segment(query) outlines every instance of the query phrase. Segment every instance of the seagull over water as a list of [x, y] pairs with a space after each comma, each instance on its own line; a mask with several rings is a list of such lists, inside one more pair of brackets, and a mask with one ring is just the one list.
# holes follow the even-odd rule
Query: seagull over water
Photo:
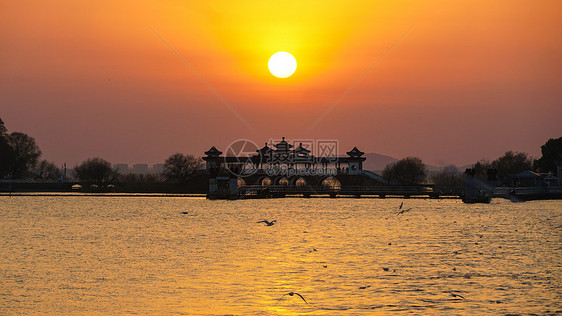
[[308, 304], [308, 303], [301, 294], [294, 292], [291, 291], [291, 292], [285, 294], [278, 300], [276, 304], [284, 298], [284, 296], [288, 295], [291, 296], [298, 295], [304, 302]]
[[407, 208], [409, 209], [404, 209], [398, 212], [397, 215], [400, 215], [411, 210], [413, 208]]
[[262, 223], [262, 222], [266, 224], [266, 226], [270, 226], [275, 225], [273, 224], [277, 221], [275, 220], [269, 221], [265, 220], [261, 220], [263, 221], [259, 221], [255, 223]]

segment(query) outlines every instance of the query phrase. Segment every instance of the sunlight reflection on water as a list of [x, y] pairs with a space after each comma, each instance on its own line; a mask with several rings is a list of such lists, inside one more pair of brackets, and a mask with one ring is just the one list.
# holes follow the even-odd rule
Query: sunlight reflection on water
[[[284, 199], [225, 201], [208, 201], [202, 198], [157, 197], [35, 196], [0, 196], [0, 314], [104, 314], [267, 315], [288, 314], [343, 315], [402, 313], [421, 314], [456, 314], [561, 313], [562, 201], [537, 201], [517, 203], [495, 198], [490, 205], [467, 205], [457, 200], [385, 199]], [[412, 211], [396, 216], [401, 201]], [[302, 294], [309, 304], [296, 296], [282, 295], [292, 291]], [[255, 222], [277, 219], [273, 226]], [[451, 292], [465, 298], [451, 296]]]

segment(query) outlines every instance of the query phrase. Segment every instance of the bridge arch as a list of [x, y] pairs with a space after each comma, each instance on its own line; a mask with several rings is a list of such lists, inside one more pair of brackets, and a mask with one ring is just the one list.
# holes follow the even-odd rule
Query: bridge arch
[[324, 178], [321, 182], [321, 186], [331, 188], [329, 189], [337, 190], [341, 190], [341, 182], [336, 178], [331, 176]]
[[276, 185], [287, 186], [289, 185], [289, 180], [285, 177], [278, 177], [277, 179], [276, 177], [275, 183]]
[[246, 181], [244, 179], [240, 178], [238, 178], [237, 181], [237, 185], [239, 188], [247, 185]]
[[296, 177], [292, 179], [291, 184], [294, 186], [298, 186], [296, 187], [302, 186], [306, 186], [308, 184], [306, 180], [304, 178], [300, 177]]
[[270, 186], [274, 183], [273, 182], [270, 177], [265, 176], [263, 176], [257, 179], [259, 180], [256, 183], [256, 185], [265, 186]]

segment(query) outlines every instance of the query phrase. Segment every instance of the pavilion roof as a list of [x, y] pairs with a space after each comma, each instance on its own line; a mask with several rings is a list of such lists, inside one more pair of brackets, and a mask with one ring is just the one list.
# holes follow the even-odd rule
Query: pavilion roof
[[360, 151], [357, 147], [354, 147], [351, 151], [347, 152], [347, 156], [348, 155], [352, 157], [359, 157], [365, 154], [363, 153], [365, 152]]
[[299, 154], [309, 154], [311, 151], [307, 149], [302, 146], [302, 143], [299, 144], [299, 145], [294, 151]]
[[223, 153], [222, 152], [218, 150], [215, 146], [212, 146], [209, 150], [205, 152], [205, 155], [210, 156], [219, 156]]
[[261, 149], [259, 149], [255, 151], [259, 153], [260, 154], [265, 155], [270, 154], [270, 153], [272, 150], [268, 145], [266, 141], [264, 148], [263, 146]]
[[276, 150], [283, 151], [287, 151], [294, 146], [290, 144], [285, 141], [285, 137], [282, 137], [282, 141], [277, 144], [274, 144], [274, 146], [278, 149]]

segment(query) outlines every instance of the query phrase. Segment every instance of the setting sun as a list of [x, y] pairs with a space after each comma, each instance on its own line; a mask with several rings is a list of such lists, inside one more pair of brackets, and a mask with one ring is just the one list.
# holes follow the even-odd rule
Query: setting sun
[[295, 58], [291, 54], [287, 52], [278, 52], [271, 56], [269, 60], [268, 67], [270, 71], [275, 77], [282, 78], [286, 78], [291, 76], [295, 71], [297, 67], [297, 63]]

